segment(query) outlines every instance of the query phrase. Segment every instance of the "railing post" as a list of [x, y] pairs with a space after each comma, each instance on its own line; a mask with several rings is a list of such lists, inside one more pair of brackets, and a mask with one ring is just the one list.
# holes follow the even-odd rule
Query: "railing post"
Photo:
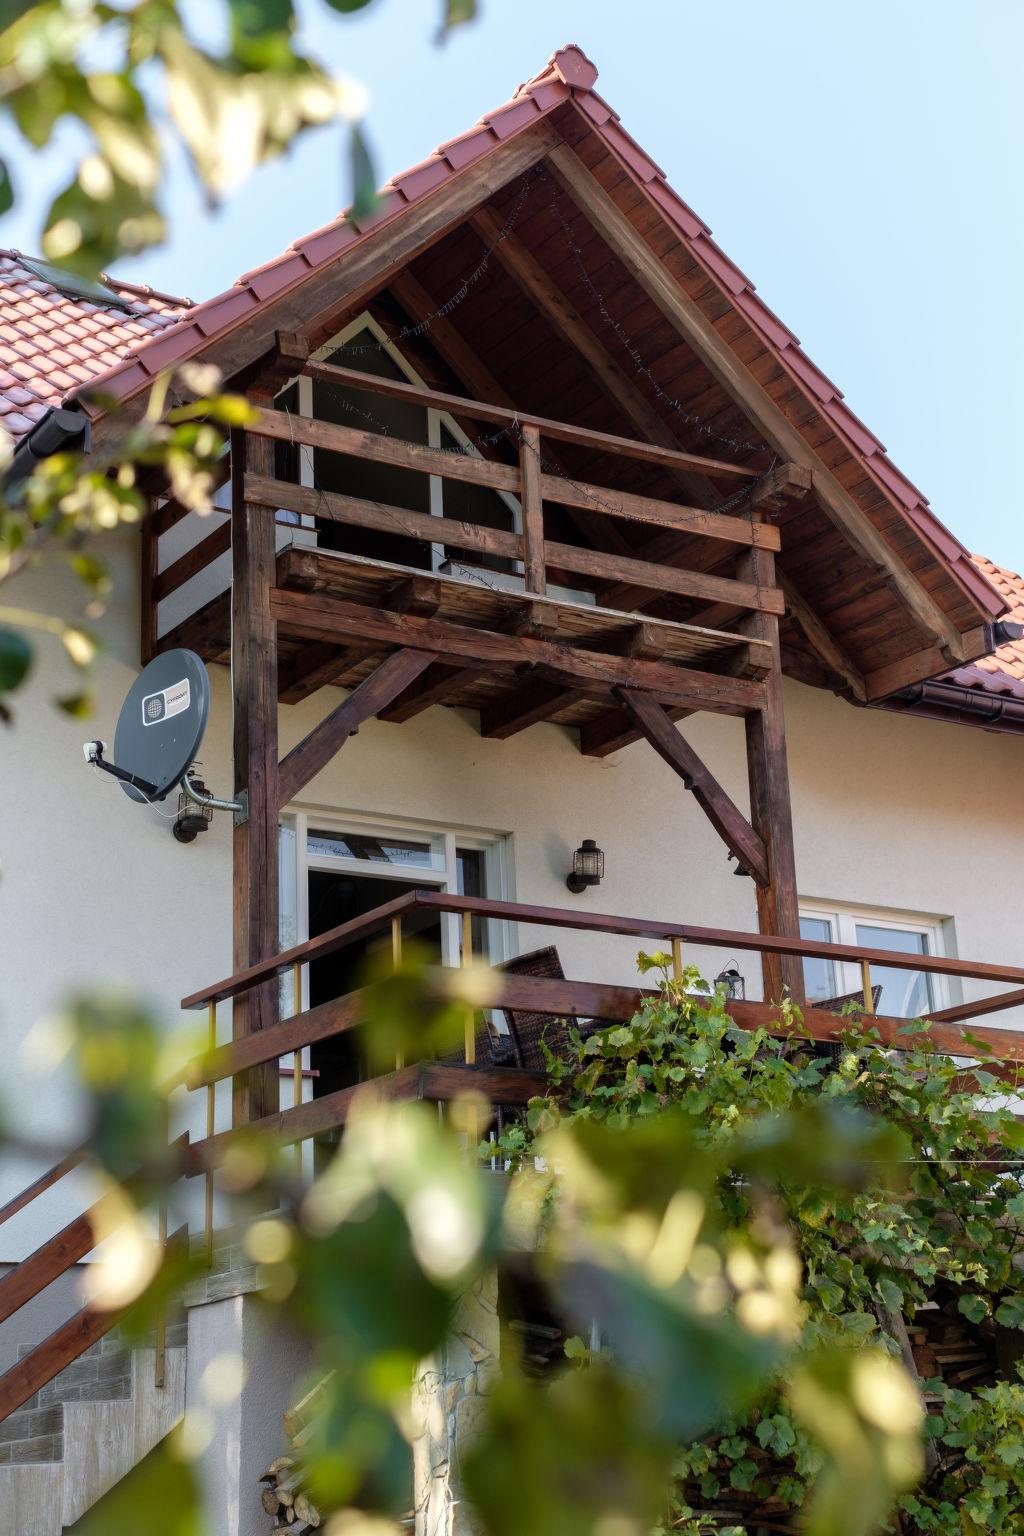
[[871, 975], [870, 962], [862, 959], [861, 964], [863, 999], [863, 1011], [868, 1014], [875, 1013]]
[[[208, 1166], [205, 1176], [204, 1205], [204, 1248], [207, 1267], [212, 1267], [213, 1253], [213, 1222], [214, 1188], [212, 1168]], [[215, 1105], [216, 1085], [214, 1081], [207, 1084], [206, 1111], [206, 1134], [208, 1139], [215, 1134]], [[208, 1053], [212, 1054], [217, 1045], [217, 1006], [214, 1000], [208, 1006]]]
[[525, 587], [528, 592], [543, 595], [546, 591], [546, 575], [544, 549], [543, 505], [541, 487], [540, 433], [538, 427], [528, 423], [521, 426], [520, 451], [521, 505], [522, 513], [524, 570]]
[[[397, 972], [401, 964], [402, 956], [403, 937], [401, 916], [397, 915], [392, 918], [391, 926], [392, 956], [393, 969]], [[395, 1064], [396, 1071], [402, 1069], [405, 1064], [405, 1056], [403, 1050], [396, 1051]]]
[[671, 938], [673, 979], [677, 982], [681, 982], [683, 973], [682, 940], [677, 937]]
[[[293, 1102], [296, 1108], [303, 1103], [302, 1052], [301, 1047], [296, 1047], [293, 1052]], [[301, 964], [296, 962], [293, 967], [293, 1017], [302, 1012], [302, 977]], [[295, 1144], [295, 1156], [297, 1168], [301, 1173], [302, 1163], [302, 1142], [300, 1138]]]
[[[464, 1042], [464, 1058], [467, 1066], [475, 1065], [476, 1059], [476, 1010], [471, 1003], [466, 1003], [466, 1012]], [[467, 969], [473, 962], [472, 913], [463, 910], [461, 925], [461, 966]], [[479, 1140], [479, 1124], [475, 1104], [467, 1112], [467, 1142], [471, 1155]]]

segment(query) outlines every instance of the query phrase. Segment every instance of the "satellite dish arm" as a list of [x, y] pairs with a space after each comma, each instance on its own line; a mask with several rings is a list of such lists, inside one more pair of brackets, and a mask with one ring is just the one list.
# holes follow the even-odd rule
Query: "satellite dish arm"
[[147, 780], [142, 778], [107, 761], [103, 756], [103, 742], [93, 741], [85, 744], [84, 750], [87, 762], [127, 784], [138, 789], [146, 796], [152, 798], [157, 792], [157, 786]]
[[244, 799], [232, 800], [226, 800], [215, 797], [192, 783], [191, 778], [191, 769], [187, 769], [181, 780], [181, 786], [187, 798], [201, 807], [218, 810], [232, 811], [237, 816], [243, 814], [246, 809]]

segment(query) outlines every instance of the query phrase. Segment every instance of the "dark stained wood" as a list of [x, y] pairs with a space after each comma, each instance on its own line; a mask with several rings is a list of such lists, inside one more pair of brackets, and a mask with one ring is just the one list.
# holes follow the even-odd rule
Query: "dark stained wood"
[[777, 578], [786, 600], [788, 613], [799, 627], [817, 657], [829, 673], [841, 679], [852, 696], [861, 703], [866, 700], [865, 680], [809, 603], [798, 592], [793, 582], [783, 574], [777, 573]]
[[182, 586], [189, 580], [231, 548], [231, 521], [227, 519], [158, 574], [154, 582], [153, 591], [156, 600], [161, 601]]
[[144, 667], [156, 654], [158, 632], [158, 611], [155, 590], [158, 574], [159, 550], [159, 538], [157, 530], [157, 512], [150, 497], [147, 511], [142, 521], [140, 559], [140, 660]]
[[[451, 325], [442, 318], [431, 321], [430, 336], [435, 343], [444, 334], [438, 349], [456, 371], [477, 394], [477, 399], [456, 396], [330, 364], [312, 363], [303, 371], [321, 379], [431, 407], [457, 415], [502, 425], [536, 426], [543, 437], [639, 460], [662, 468], [697, 471], [709, 475], [755, 480], [759, 472], [746, 466], [684, 452], [679, 449], [602, 432], [515, 409], [510, 398], [468, 346], [459, 338], [457, 357]], [[403, 293], [409, 283], [424, 292], [411, 273], [404, 273], [399, 281]], [[405, 303], [395, 283], [390, 288]], [[440, 324], [448, 327], [443, 333], [437, 331]], [[420, 313], [427, 312], [421, 303]]]
[[991, 997], [955, 1005], [937, 1011], [930, 1016], [934, 1023], [953, 1023], [1024, 1005], [1024, 989], [1014, 989]]
[[[661, 940], [676, 938], [690, 944], [731, 950], [859, 961], [913, 971], [1024, 985], [1024, 967], [971, 961], [957, 957], [928, 956], [783, 936], [690, 925], [666, 920], [631, 917], [419, 890], [405, 894], [366, 914], [183, 999], [182, 1009], [194, 1009], [238, 995], [261, 981], [339, 949], [370, 934], [386, 930], [395, 916], [406, 917], [418, 909], [428, 912], [468, 913], [477, 917], [611, 935]], [[1024, 1058], [1024, 1032], [979, 1027], [974, 1033], [1002, 1052], [1016, 1045]], [[967, 1042], [962, 1031], [952, 1031], [945, 1038], [958, 1055]], [[974, 1056], [974, 1050], [964, 1049], [961, 1053]]]
[[635, 690], [620, 689], [617, 695], [646, 738], [661, 757], [681, 778], [737, 860], [760, 886], [769, 882], [768, 856], [763, 838], [755, 831], [691, 746], [680, 734], [660, 704]]
[[541, 484], [540, 435], [536, 426], [528, 424], [522, 428], [520, 447], [520, 499], [522, 512], [524, 576], [527, 591], [543, 595], [546, 590], [544, 525]]
[[292, 705], [300, 702], [324, 686], [337, 684], [357, 663], [373, 653], [373, 648], [350, 645], [341, 647], [326, 643], [307, 644], [292, 657], [279, 663], [278, 676], [279, 701]]
[[82, 1162], [86, 1154], [82, 1146], [71, 1151], [0, 1208], [0, 1225], [5, 1223], [39, 1196], [58, 1182]]
[[53, 1281], [92, 1250], [95, 1245], [95, 1221], [106, 1202], [102, 1198], [0, 1278], [0, 1325]]
[[328, 764], [358, 727], [392, 701], [436, 659], [434, 652], [411, 649], [398, 650], [390, 655], [298, 744], [281, 761], [278, 772], [278, 791], [281, 805], [287, 805]]
[[782, 593], [776, 588], [674, 567], [656, 566], [649, 562], [582, 549], [548, 540], [543, 547], [548, 564], [612, 581], [621, 575], [647, 589], [778, 614], [783, 613], [785, 605]]
[[[763, 842], [768, 854], [768, 881], [757, 881], [756, 892], [759, 927], [763, 932], [798, 939], [800, 925], [783, 701], [778, 617], [761, 612], [750, 615], [744, 622], [748, 631], [771, 645], [772, 666], [764, 681], [765, 705], [746, 716], [745, 727], [751, 823]], [[777, 956], [767, 952], [762, 958], [765, 999], [780, 1002], [786, 990], [796, 1004], [803, 1005], [805, 993], [802, 962], [794, 956]], [[737, 565], [741, 574], [756, 582], [775, 587], [774, 554], [764, 549], [753, 549], [741, 555]]]
[[429, 650], [487, 667], [543, 666], [547, 675], [572, 687], [584, 688], [601, 698], [614, 686], [639, 687], [668, 702], [725, 714], [744, 715], [763, 701], [762, 683], [660, 663], [587, 651], [559, 642], [458, 626], [410, 614], [395, 615], [316, 594], [278, 592], [271, 603], [274, 616], [289, 634], [317, 640], [333, 636], [340, 641], [350, 638]]
[[32, 1396], [120, 1322], [125, 1314], [124, 1309], [103, 1312], [87, 1306], [71, 1317], [0, 1377], [0, 1421], [27, 1402]]
[[[239, 430], [232, 432], [232, 568], [231, 607], [234, 797], [247, 797], [247, 814], [233, 829], [233, 961], [238, 968], [265, 960], [278, 949], [278, 844], [277, 627], [271, 612], [270, 595], [276, 576], [275, 524], [264, 508], [245, 497], [246, 468], [265, 473], [273, 472], [273, 444], [267, 439], [248, 438]], [[259, 1119], [278, 1107], [279, 1087], [276, 1071], [267, 1065], [236, 1081], [233, 1090], [233, 1124], [240, 1125]], [[232, 1014], [232, 1028], [236, 1038], [268, 1028], [278, 1020], [277, 990], [271, 982], [239, 998]]]
[[393, 703], [378, 712], [378, 718], [391, 723], [404, 723], [432, 706], [441, 704], [460, 688], [477, 680], [481, 674], [481, 668], [453, 666], [443, 662], [437, 662], [416, 682], [404, 690]]
[[485, 737], [503, 740], [535, 724], [543, 722], [587, 696], [582, 690], [567, 689], [538, 677], [518, 690], [486, 707], [481, 713], [480, 734]]
[[[580, 726], [580, 749], [583, 754], [600, 758], [608, 756], [639, 740], [641, 735], [634, 717], [623, 708], [618, 707]], [[677, 722], [695, 711], [677, 708], [667, 708], [666, 713], [673, 722]]]
[[568, 145], [556, 146], [547, 161], [553, 173], [652, 300], [680, 332], [714, 378], [743, 409], [772, 446], [785, 460], [811, 468], [815, 494], [824, 511], [872, 569], [885, 572], [911, 616], [956, 660], [965, 654], [960, 631], [903, 559], [898, 556], [856, 500], [817, 454], [692, 298], [673, 277], [603, 187]]
[[[942, 650], [937, 647], [930, 647], [922, 651], [902, 656], [897, 660], [865, 674], [864, 679], [866, 697], [869, 702], [874, 702], [919, 681], [940, 675], [949, 669], [949, 663]], [[976, 657], [988, 653], [992, 648], [987, 627], [980, 626], [964, 634], [964, 644], [968, 657]]]

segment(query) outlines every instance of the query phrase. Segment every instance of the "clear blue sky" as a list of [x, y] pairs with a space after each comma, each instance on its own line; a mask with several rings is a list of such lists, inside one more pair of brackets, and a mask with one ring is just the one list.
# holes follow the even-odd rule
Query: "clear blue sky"
[[[364, 81], [372, 95], [368, 125], [380, 178], [412, 164], [502, 101], [562, 43], [577, 41], [599, 66], [599, 89], [773, 307], [963, 542], [1020, 571], [1024, 565], [1017, 427], [1024, 413], [1021, 288], [1024, 283], [1024, 217], [1022, 213], [1024, 5], [1020, 0], [715, 0], [515, 0], [481, 0], [482, 18], [436, 47], [437, 0], [378, 0], [355, 19], [339, 17], [321, 0], [301, 0], [306, 40], [327, 63]], [[340, 131], [313, 134], [285, 161], [264, 170], [218, 214], [209, 215], [184, 173], [175, 174], [168, 202], [173, 239], [121, 274], [201, 299], [335, 215], [349, 198]], [[3, 243], [38, 249], [38, 199], [0, 224]], [[50, 160], [29, 168], [22, 157], [20, 180], [49, 188], [59, 168]]]

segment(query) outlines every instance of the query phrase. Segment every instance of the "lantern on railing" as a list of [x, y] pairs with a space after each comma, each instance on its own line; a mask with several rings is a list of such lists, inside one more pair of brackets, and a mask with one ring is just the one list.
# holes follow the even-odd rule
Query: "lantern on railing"
[[745, 1000], [745, 981], [738, 969], [738, 962], [734, 959], [727, 963], [723, 969], [715, 978], [714, 987], [730, 1000]]
[[605, 871], [605, 855], [594, 840], [587, 838], [574, 852], [572, 870], [566, 880], [567, 888], [575, 894], [580, 894], [590, 887], [600, 884]]

